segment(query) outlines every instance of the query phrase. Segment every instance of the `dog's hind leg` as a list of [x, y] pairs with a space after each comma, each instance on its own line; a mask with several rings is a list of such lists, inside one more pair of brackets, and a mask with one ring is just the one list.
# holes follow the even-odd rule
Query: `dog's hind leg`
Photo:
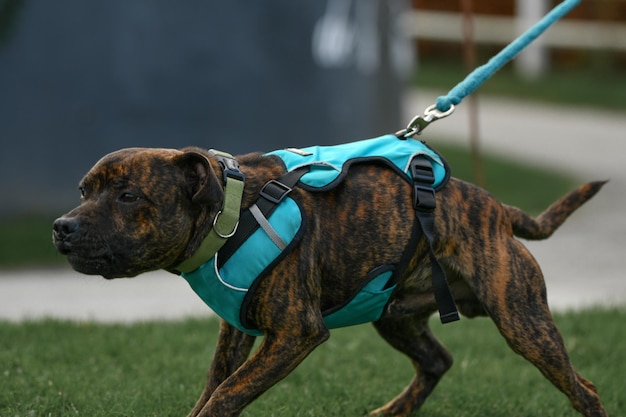
[[407, 416], [422, 405], [442, 376], [452, 366], [452, 358], [442, 345], [435, 339], [428, 326], [428, 319], [423, 317], [405, 316], [400, 317], [390, 316], [385, 316], [373, 324], [381, 336], [396, 349], [408, 355], [412, 362], [416, 372], [415, 376], [409, 385], [401, 394], [384, 406], [371, 412], [372, 415], [396, 416]]
[[[475, 286], [476, 293], [511, 348], [536, 366], [543, 374], [550, 381], [569, 398], [574, 408], [587, 417], [602, 417], [606, 415], [595, 387], [575, 371], [571, 364], [561, 336], [554, 322], [548, 307], [544, 280], [538, 264], [522, 243], [514, 239], [507, 239], [503, 244], [507, 248], [500, 252], [499, 261], [492, 271], [482, 271], [480, 280], [484, 283]], [[485, 281], [490, 281], [487, 286]]]

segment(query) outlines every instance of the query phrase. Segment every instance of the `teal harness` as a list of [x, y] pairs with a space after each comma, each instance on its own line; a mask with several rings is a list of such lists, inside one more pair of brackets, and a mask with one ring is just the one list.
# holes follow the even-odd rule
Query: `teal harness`
[[310, 170], [300, 178], [300, 183], [312, 191], [324, 191], [333, 188], [340, 183], [348, 172], [349, 167], [354, 163], [379, 161], [388, 165], [406, 176], [406, 180], [410, 182], [410, 163], [414, 157], [422, 155], [429, 159], [433, 168], [434, 180], [432, 187], [438, 189], [446, 179], [448, 175], [444, 161], [441, 156], [423, 142], [414, 140], [399, 140], [395, 135], [387, 135], [382, 137], [333, 146], [317, 146], [300, 149], [288, 149], [271, 152], [267, 154], [280, 157], [289, 171], [308, 166]]
[[[194, 271], [181, 274], [200, 298], [222, 318], [238, 329], [252, 335], [263, 335], [246, 318], [247, 309], [255, 289], [263, 278], [298, 244], [305, 231], [304, 214], [298, 202], [287, 195], [295, 185], [312, 192], [322, 192], [332, 189], [342, 182], [352, 165], [359, 163], [382, 163], [393, 169], [401, 177], [414, 186], [414, 205], [417, 213], [432, 214], [435, 199], [434, 192], [445, 185], [449, 177], [449, 169], [441, 156], [422, 142], [414, 140], [402, 140], [391, 135], [335, 146], [318, 146], [299, 149], [288, 149], [267, 153], [281, 158], [288, 174], [265, 184], [256, 203], [242, 213], [237, 231], [213, 257]], [[363, 287], [342, 305], [336, 306], [322, 313], [325, 324], [328, 328], [344, 327], [378, 320], [395, 288], [398, 277], [406, 265], [380, 265], [368, 273]], [[407, 249], [400, 264], [407, 263], [421, 235], [416, 235]]]

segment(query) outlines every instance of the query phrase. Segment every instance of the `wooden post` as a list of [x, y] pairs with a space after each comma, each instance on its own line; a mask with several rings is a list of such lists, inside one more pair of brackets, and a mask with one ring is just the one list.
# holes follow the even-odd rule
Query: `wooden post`
[[[480, 139], [477, 96], [475, 92], [467, 97], [469, 119], [470, 153], [471, 153], [474, 181], [478, 185], [484, 188], [486, 185], [486, 179], [484, 171], [480, 149]], [[474, 70], [477, 64], [476, 53], [476, 48], [474, 40], [473, 7], [473, 0], [461, 0], [463, 16], [463, 52], [465, 65], [468, 73]]]

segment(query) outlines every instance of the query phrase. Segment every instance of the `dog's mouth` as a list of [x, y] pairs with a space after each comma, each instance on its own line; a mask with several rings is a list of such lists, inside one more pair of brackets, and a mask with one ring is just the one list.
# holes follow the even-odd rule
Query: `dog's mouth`
[[73, 253], [69, 253], [67, 256], [69, 262], [73, 269], [81, 273], [88, 275], [99, 275], [107, 279], [124, 278], [133, 277], [144, 271], [142, 270], [138, 272], [133, 269], [133, 266], [125, 265], [124, 262], [116, 260], [115, 257], [108, 256], [104, 257], [97, 257], [91, 256], [87, 257]]
[[100, 275], [106, 278], [115, 278], [111, 274], [111, 267], [110, 260], [103, 258], [91, 257], [87, 258], [72, 252], [66, 254], [69, 262], [74, 270], [81, 273], [89, 275]]
[[55, 246], [61, 254], [67, 256], [68, 261], [75, 271], [88, 275], [100, 275], [108, 279], [126, 276], [121, 272], [116, 272], [116, 263], [115, 258], [105, 245], [100, 247], [85, 244], [81, 242], [64, 240], [60, 240], [55, 238], [54, 241]]
[[89, 232], [89, 228], [74, 217], [63, 217], [54, 222], [52, 238], [54, 244], [59, 253], [66, 255], [69, 262], [73, 269], [81, 273], [89, 275], [100, 275], [108, 279], [134, 275], [127, 272], [123, 266], [123, 262], [115, 256], [107, 239], [100, 235], [94, 235]]
[[68, 261], [74, 270], [81, 273], [89, 275], [100, 275], [106, 278], [113, 278], [112, 270], [115, 262], [114, 258], [110, 252], [104, 247], [90, 247], [72, 242], [66, 242], [56, 243], [55, 244], [60, 253], [67, 256]]
[[127, 257], [121, 254], [115, 255], [106, 245], [102, 247], [94, 247], [77, 244], [64, 245], [60, 252], [67, 256], [68, 261], [75, 271], [88, 275], [99, 275], [107, 279], [121, 278], [126, 277], [133, 277], [144, 271], [140, 269], [139, 265], [134, 265]]

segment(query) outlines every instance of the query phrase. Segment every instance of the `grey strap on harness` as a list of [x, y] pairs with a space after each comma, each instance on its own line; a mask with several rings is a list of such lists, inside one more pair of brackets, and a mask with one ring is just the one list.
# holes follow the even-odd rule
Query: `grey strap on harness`
[[253, 204], [249, 209], [250, 212], [259, 225], [265, 232], [275, 245], [282, 251], [286, 249], [287, 243], [280, 237], [276, 231], [272, 226], [256, 204]]
[[410, 162], [410, 170], [413, 178], [414, 194], [413, 204], [422, 232], [428, 243], [429, 256], [432, 270], [432, 283], [435, 299], [439, 312], [441, 321], [443, 324], [459, 320], [459, 314], [444, 271], [437, 259], [433, 250], [434, 240], [433, 232], [434, 226], [434, 210], [436, 206], [436, 200], [435, 193], [432, 187], [435, 180], [431, 163], [426, 157], [418, 155]]

